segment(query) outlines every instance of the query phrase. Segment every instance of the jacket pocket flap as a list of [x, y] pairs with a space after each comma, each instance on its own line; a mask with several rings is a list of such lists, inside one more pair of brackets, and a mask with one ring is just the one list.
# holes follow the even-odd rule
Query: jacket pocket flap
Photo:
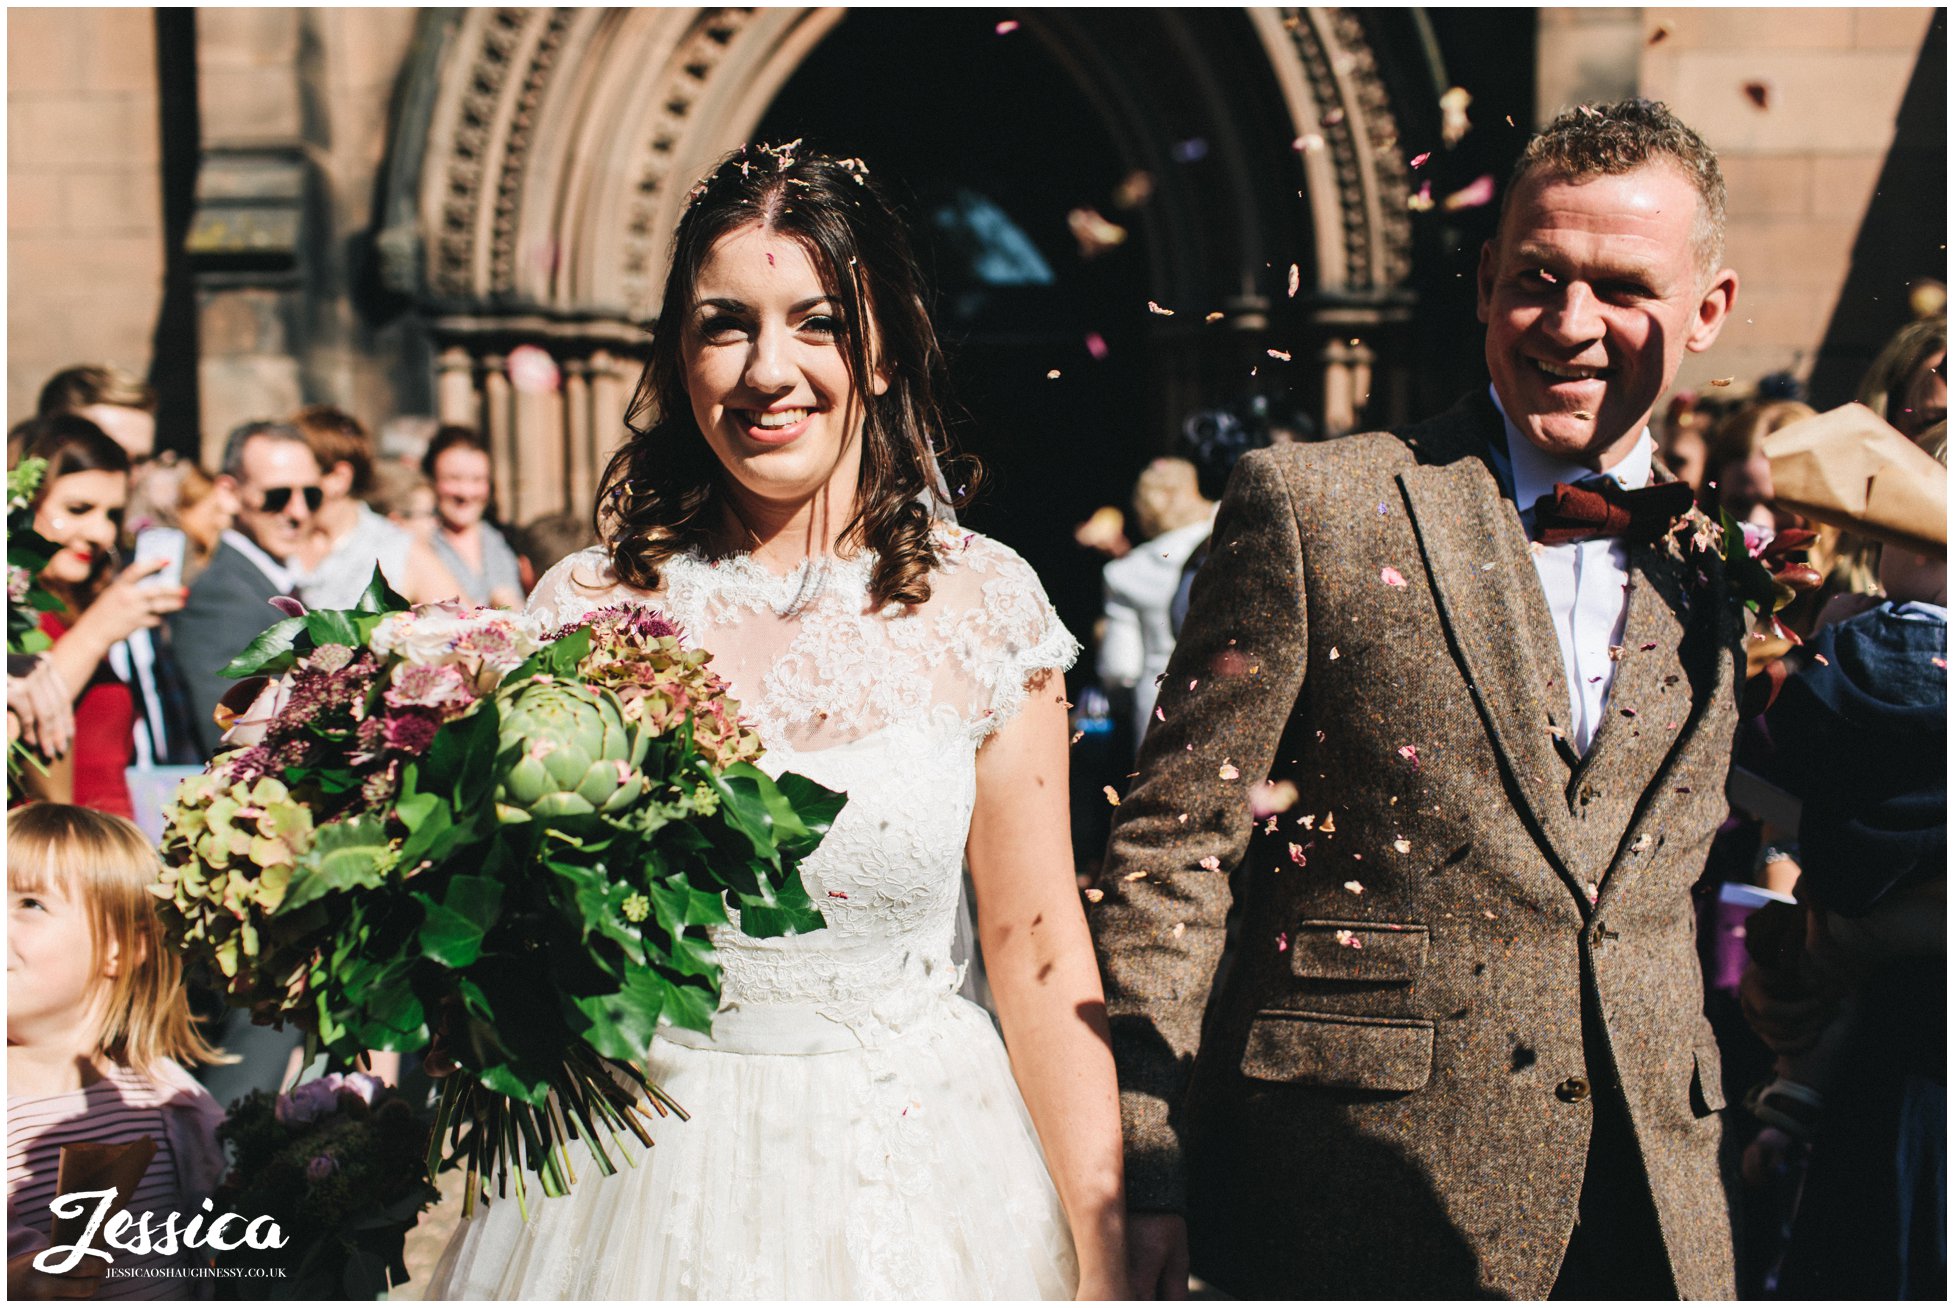
[[1264, 1012], [1254, 1018], [1240, 1066], [1244, 1075], [1259, 1080], [1338, 1089], [1408, 1092], [1424, 1087], [1431, 1075], [1435, 1026], [1427, 1021], [1306, 1013]]
[[1722, 1084], [1721, 1062], [1719, 1049], [1713, 1045], [1699, 1046], [1694, 1050], [1694, 1067], [1691, 1091], [1691, 1108], [1699, 1118], [1725, 1109], [1726, 1101]]
[[1353, 921], [1304, 921], [1298, 927], [1290, 944], [1292, 974], [1301, 978], [1380, 983], [1409, 983], [1416, 980], [1425, 966], [1430, 932], [1425, 926]]

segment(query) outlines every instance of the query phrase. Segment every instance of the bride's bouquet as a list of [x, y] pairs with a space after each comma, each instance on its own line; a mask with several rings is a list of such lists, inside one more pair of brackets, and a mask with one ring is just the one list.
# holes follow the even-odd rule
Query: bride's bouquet
[[706, 927], [727, 922], [730, 901], [746, 934], [770, 936], [822, 927], [798, 875], [846, 798], [792, 773], [775, 780], [753, 765], [762, 748], [701, 651], [649, 610], [608, 608], [555, 632], [513, 613], [405, 604], [376, 577], [351, 611], [294, 613], [265, 632], [225, 670], [230, 676], [271, 677], [231, 731], [236, 747], [179, 787], [164, 836], [163, 915], [178, 945], [261, 1023], [296, 1023], [336, 1067], [353, 1068], [366, 1050], [429, 1050], [430, 1070], [446, 1074], [428, 1159], [466, 1158], [468, 1207], [491, 1174], [505, 1195], [511, 1169], [523, 1200], [522, 1164], [540, 1172], [546, 1194], [563, 1194], [574, 1180], [565, 1143], [581, 1138], [607, 1175], [629, 1136], [649, 1145], [650, 1112], [680, 1111], [639, 1069], [658, 1022], [709, 1031], [721, 981]]

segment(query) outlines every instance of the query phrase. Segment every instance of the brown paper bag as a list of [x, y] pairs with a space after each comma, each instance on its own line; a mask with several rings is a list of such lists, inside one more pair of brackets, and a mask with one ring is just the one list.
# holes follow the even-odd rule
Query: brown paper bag
[[1815, 521], [1847, 529], [1920, 553], [1946, 555], [1947, 469], [1867, 408], [1854, 402], [1781, 428], [1764, 439], [1760, 448], [1770, 464], [1774, 503]]
[[[156, 1141], [146, 1136], [129, 1142], [113, 1144], [82, 1142], [61, 1145], [59, 1150], [56, 1195], [115, 1189], [117, 1195], [108, 1212], [112, 1214], [125, 1209], [157, 1152]], [[75, 1218], [55, 1218], [50, 1243], [57, 1248], [78, 1242], [93, 1211], [92, 1206]]]

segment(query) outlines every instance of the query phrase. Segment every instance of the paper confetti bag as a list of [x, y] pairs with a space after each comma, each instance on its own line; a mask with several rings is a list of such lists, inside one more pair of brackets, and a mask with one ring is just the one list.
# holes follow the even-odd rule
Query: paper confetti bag
[[1787, 426], [1764, 438], [1761, 448], [1771, 467], [1773, 502], [1815, 521], [1847, 529], [1921, 553], [1940, 556], [1946, 553], [1947, 469], [1863, 405], [1852, 403]]
[[[116, 1190], [116, 1197], [109, 1212], [124, 1210], [157, 1152], [156, 1141], [146, 1136], [124, 1143], [77, 1142], [59, 1147], [56, 1193], [60, 1196], [82, 1191]], [[76, 1218], [55, 1218], [50, 1241], [55, 1248], [78, 1242], [94, 1210], [91, 1204]]]

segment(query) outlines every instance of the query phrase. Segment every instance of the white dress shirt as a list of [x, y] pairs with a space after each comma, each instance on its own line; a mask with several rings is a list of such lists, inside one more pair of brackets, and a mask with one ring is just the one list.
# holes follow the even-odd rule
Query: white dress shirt
[[1188, 559], [1212, 532], [1212, 512], [1193, 523], [1159, 534], [1103, 567], [1105, 630], [1099, 647], [1098, 672], [1105, 683], [1134, 689], [1135, 743], [1147, 733], [1158, 691], [1157, 680], [1164, 673], [1176, 642], [1169, 613]]
[[[1570, 708], [1569, 742], [1584, 756], [1602, 721], [1616, 666], [1608, 651], [1620, 643], [1627, 605], [1629, 546], [1615, 537], [1553, 545], [1533, 544], [1532, 555], [1559, 643]], [[1531, 533], [1533, 505], [1558, 483], [1572, 484], [1596, 474], [1590, 467], [1553, 458], [1528, 441], [1509, 420], [1495, 391], [1492, 400], [1500, 410], [1505, 429], [1507, 459], [1517, 508]], [[1646, 488], [1652, 480], [1654, 443], [1646, 426], [1624, 459], [1606, 473], [1630, 491]]]
[[298, 578], [296, 571], [272, 557], [253, 540], [234, 528], [223, 530], [220, 539], [242, 554], [257, 567], [281, 595], [295, 596]]

